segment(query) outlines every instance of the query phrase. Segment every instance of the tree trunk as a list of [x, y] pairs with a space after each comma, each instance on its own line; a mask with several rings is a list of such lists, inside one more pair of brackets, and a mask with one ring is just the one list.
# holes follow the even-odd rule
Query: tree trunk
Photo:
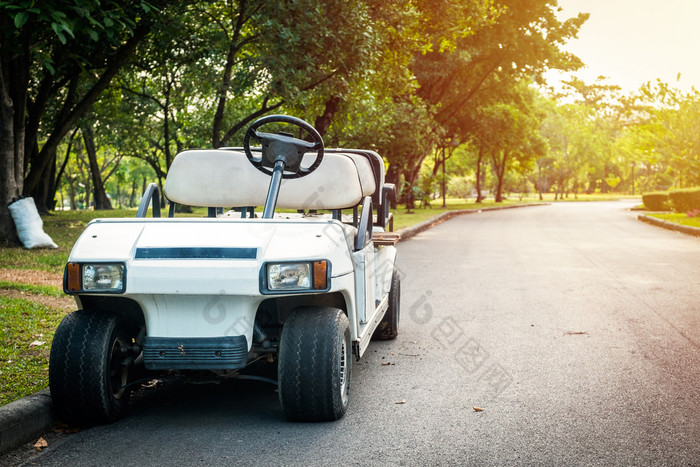
[[128, 207], [130, 208], [135, 206], [135, 200], [136, 194], [137, 184], [136, 180], [133, 180], [132, 183], [131, 192], [128, 203]]
[[[215, 149], [222, 145], [222, 140], [221, 135], [227, 98], [227, 95], [231, 80], [232, 72], [235, 60], [235, 55], [238, 49], [235, 41], [231, 41], [228, 52], [221, 85], [218, 90], [218, 94], [217, 109], [214, 116], [212, 127], [212, 144]], [[240, 31], [240, 22], [233, 34], [237, 37]], [[242, 18], [242, 11], [239, 17]]]
[[16, 144], [15, 117], [13, 102], [8, 92], [2, 61], [0, 61], [0, 245], [10, 242], [16, 243], [17, 239], [14, 222], [7, 207], [14, 198], [19, 196], [22, 187], [21, 183], [22, 177], [21, 171], [17, 177], [15, 162], [19, 156], [23, 161], [24, 143]]
[[[25, 143], [25, 103], [27, 96], [27, 87], [25, 82], [29, 72], [27, 55], [29, 50], [25, 47], [20, 53], [3, 55], [0, 59], [0, 245], [10, 243], [17, 244], [19, 240], [16, 233], [16, 229], [9, 210], [7, 206], [22, 193], [24, 177]], [[28, 40], [24, 43], [28, 48]]]
[[81, 129], [84, 140], [86, 152], [88, 156], [89, 164], [92, 177], [92, 183], [94, 191], [94, 196], [95, 210], [111, 210], [112, 208], [109, 198], [107, 196], [101, 176], [100, 169], [97, 160], [96, 146], [94, 140], [94, 133], [91, 127], [84, 125]]
[[75, 180], [70, 180], [68, 188], [68, 192], [70, 204], [70, 209], [76, 211], [74, 210], [78, 210], [77, 191], [75, 187]]
[[166, 163], [166, 170], [169, 170], [173, 158], [171, 152], [170, 141], [171, 137], [170, 124], [170, 115], [169, 110], [170, 100], [170, 96], [172, 88], [172, 83], [169, 79], [167, 85], [165, 94], [164, 117], [164, 152]]
[[[61, 179], [65, 171], [73, 146], [74, 137], [78, 130], [77, 129], [71, 134], [65, 156], [60, 168], [57, 174], [54, 179], [49, 195], [53, 200], [60, 186]], [[63, 202], [61, 202], [61, 208], [63, 208]]]
[[90, 179], [88, 176], [88, 178], [84, 180], [84, 186], [83, 207], [85, 209], [90, 209], [91, 205], [91, 193], [92, 189], [91, 186]]
[[502, 160], [496, 155], [492, 155], [492, 158], [496, 174], [497, 180], [497, 184], [495, 198], [495, 202], [499, 203], [503, 201], [503, 197], [502, 193], [504, 176], [508, 157], [508, 152], [504, 150]]
[[342, 100], [339, 96], [332, 96], [327, 100], [323, 114], [316, 118], [314, 126], [321, 136], [324, 136], [327, 132], [333, 120], [335, 115], [338, 111]]
[[476, 167], [476, 190], [477, 192], [476, 203], [479, 204], [483, 202], [482, 187], [481, 188], [482, 178], [482, 173], [483, 167], [482, 162], [483, 158], [484, 148], [483, 144], [481, 144], [479, 150]]
[[398, 191], [400, 187], [400, 171], [397, 163], [391, 163], [386, 173], [385, 180], [386, 183], [390, 183], [396, 185]]

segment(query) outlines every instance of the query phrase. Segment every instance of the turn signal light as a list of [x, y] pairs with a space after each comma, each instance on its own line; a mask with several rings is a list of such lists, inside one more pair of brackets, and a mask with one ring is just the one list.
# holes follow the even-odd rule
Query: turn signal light
[[66, 266], [66, 292], [80, 292], [82, 288], [81, 277], [81, 271], [80, 264], [76, 263], [68, 263]]
[[327, 287], [327, 261], [317, 261], [313, 263], [313, 288], [316, 290], [325, 290]]

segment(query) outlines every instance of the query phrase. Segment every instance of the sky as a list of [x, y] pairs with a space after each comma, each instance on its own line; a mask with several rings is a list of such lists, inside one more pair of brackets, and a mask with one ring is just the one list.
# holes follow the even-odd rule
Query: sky
[[[562, 18], [574, 17], [578, 12], [589, 12], [591, 17], [582, 25], [577, 38], [569, 41], [564, 48], [583, 60], [587, 67], [574, 74], [590, 84], [600, 75], [608, 77], [607, 83], [619, 85], [625, 93], [636, 91], [643, 83], [659, 79], [687, 92], [693, 86], [700, 90], [700, 0], [559, 0]], [[548, 75], [550, 80], [562, 78], [561, 72], [553, 72]], [[681, 80], [676, 81], [680, 72]]]

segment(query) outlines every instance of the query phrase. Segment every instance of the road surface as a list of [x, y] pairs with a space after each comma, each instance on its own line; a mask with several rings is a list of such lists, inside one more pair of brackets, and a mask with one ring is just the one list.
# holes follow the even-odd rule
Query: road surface
[[633, 202], [574, 203], [465, 215], [452, 219], [399, 245], [399, 265], [402, 276], [402, 313], [400, 335], [396, 342], [372, 343], [365, 357], [353, 367], [351, 405], [345, 418], [335, 423], [299, 424], [284, 422], [273, 387], [253, 382], [176, 386], [137, 404], [126, 419], [112, 425], [58, 437], [47, 450], [27, 462], [39, 465], [456, 465], [563, 465], [700, 464], [700, 239], [641, 224], [628, 209], [635, 203]]

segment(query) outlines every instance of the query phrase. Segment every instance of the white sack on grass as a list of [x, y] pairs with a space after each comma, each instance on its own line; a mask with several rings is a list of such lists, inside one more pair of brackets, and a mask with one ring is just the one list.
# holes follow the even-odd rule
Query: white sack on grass
[[8, 206], [15, 224], [19, 238], [25, 248], [58, 248], [49, 235], [43, 231], [43, 222], [38, 212], [33, 198], [29, 197], [15, 201]]

